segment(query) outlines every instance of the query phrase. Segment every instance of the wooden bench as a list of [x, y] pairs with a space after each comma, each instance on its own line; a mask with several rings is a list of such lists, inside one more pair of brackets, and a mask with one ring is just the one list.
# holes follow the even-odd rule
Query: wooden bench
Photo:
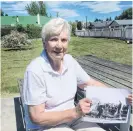
[[[117, 88], [125, 88], [130, 90], [131, 92], [132, 88], [132, 66], [120, 64], [110, 61], [95, 57], [96, 56], [87, 55], [85, 56], [84, 56], [76, 58], [79, 63], [82, 67], [89, 75], [95, 79], [96, 79], [102, 82], [108, 86], [110, 87]], [[127, 131], [127, 127], [130, 126], [130, 131], [132, 130], [132, 126], [128, 125], [130, 123], [125, 123], [127, 124], [98, 124], [106, 130], [109, 131], [119, 131], [117, 130], [123, 131]], [[79, 100], [85, 97], [85, 92], [83, 90], [79, 89], [78, 89], [75, 100], [77, 104]]]
[[[107, 86], [117, 88], [126, 88], [130, 90], [131, 90], [132, 86], [132, 70], [131, 66], [119, 64], [117, 63], [105, 60], [93, 56], [87, 55], [89, 56], [85, 56], [77, 58], [76, 58], [79, 63], [88, 74], [92, 77], [106, 84]], [[18, 79], [18, 86], [20, 90], [20, 96], [19, 98], [15, 98], [16, 100], [16, 107], [15, 111], [19, 112], [20, 113], [16, 113], [16, 120], [19, 119], [19, 123], [17, 122], [20, 125], [18, 126], [17, 127], [18, 131], [26, 131], [26, 125], [25, 122], [24, 117], [25, 115], [23, 102], [21, 95], [22, 93], [23, 81], [22, 79]], [[128, 124], [98, 124], [107, 131], [129, 131], [124, 129], [127, 129]], [[79, 100], [85, 97], [85, 91], [78, 88], [77, 95], [76, 93], [75, 100], [75, 104], [77, 104]], [[32, 128], [34, 129], [27, 129], [27, 130], [32, 131], [40, 131], [37, 129]], [[132, 131], [132, 126], [130, 126], [130, 131]], [[18, 110], [17, 108], [18, 105]], [[21, 111], [18, 111], [19, 110]]]

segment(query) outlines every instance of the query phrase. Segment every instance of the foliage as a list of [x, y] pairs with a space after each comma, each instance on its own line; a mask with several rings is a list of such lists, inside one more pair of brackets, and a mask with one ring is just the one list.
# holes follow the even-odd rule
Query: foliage
[[56, 17], [59, 17], [59, 12], [56, 12]]
[[77, 25], [77, 29], [80, 30], [82, 30], [82, 25], [81, 21], [78, 21]]
[[41, 32], [42, 28], [34, 25], [27, 25], [26, 29], [26, 33], [27, 33], [29, 38], [31, 39], [36, 38], [40, 38], [41, 36]]
[[98, 21], [102, 22], [103, 20], [97, 18], [93, 21], [95, 22], [99, 22]]
[[111, 17], [110, 18], [106, 18], [106, 21], [111, 21], [112, 20]]
[[31, 44], [27, 41], [28, 37], [27, 34], [21, 33], [20, 33], [17, 31], [11, 31], [11, 34], [3, 36], [2, 39], [2, 47], [7, 48], [11, 48], [16, 49], [14, 48], [21, 49], [21, 47], [26, 45]]
[[71, 24], [72, 30], [72, 35], [75, 35], [75, 31], [77, 26], [75, 22], [69, 22], [70, 26]]
[[[9, 15], [4, 13], [4, 11], [2, 9], [0, 10], [1, 16], [8, 16]], [[4, 14], [5, 14], [5, 15]]]
[[4, 16], [4, 13], [2, 9], [0, 10], [1, 16]]
[[132, 8], [130, 8], [126, 9], [125, 11], [123, 11], [121, 15], [115, 17], [115, 20], [119, 20], [128, 19], [132, 19]]
[[46, 16], [48, 16], [46, 10], [46, 5], [42, 2], [44, 1], [39, 1], [39, 8], [40, 6], [39, 10], [39, 14]]
[[22, 24], [17, 24], [16, 29], [18, 32], [26, 32], [26, 28], [23, 27]]
[[12, 27], [10, 26], [6, 27], [2, 27], [1, 30], [1, 36], [4, 36], [10, 34], [12, 30], [17, 30], [18, 32], [27, 33], [28, 37], [28, 38], [32, 39], [35, 38], [39, 38], [42, 36], [40, 35], [41, 33], [42, 28], [38, 26], [32, 25], [28, 25], [25, 27], [24, 28], [21, 24], [17, 24], [16, 27]]
[[3, 36], [7, 35], [11, 33], [11, 30], [15, 30], [15, 27], [7, 26], [5, 27], [1, 27], [1, 36]]
[[26, 7], [25, 5], [25, 8], [27, 11], [29, 15], [35, 15], [39, 14], [43, 16], [47, 16], [46, 10], [46, 6], [43, 1], [37, 1], [39, 2], [32, 1], [29, 5], [28, 3]]

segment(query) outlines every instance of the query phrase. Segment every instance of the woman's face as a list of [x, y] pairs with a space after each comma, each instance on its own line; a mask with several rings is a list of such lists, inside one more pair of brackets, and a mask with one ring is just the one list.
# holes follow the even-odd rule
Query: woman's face
[[53, 36], [49, 38], [49, 39], [45, 44], [45, 48], [47, 51], [49, 57], [53, 60], [62, 60], [67, 51], [68, 45], [68, 33], [65, 31], [63, 31], [59, 34], [61, 35], [55, 36]]

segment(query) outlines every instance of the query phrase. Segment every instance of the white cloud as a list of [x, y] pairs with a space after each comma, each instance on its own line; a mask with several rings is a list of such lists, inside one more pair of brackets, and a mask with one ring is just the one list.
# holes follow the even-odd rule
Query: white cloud
[[119, 6], [120, 2], [114, 1], [98, 1], [94, 2], [81, 2], [81, 4], [79, 4], [83, 7], [81, 8], [86, 7], [90, 8], [92, 12], [105, 13], [109, 13], [117, 11], [120, 11], [121, 9], [120, 4]]
[[[77, 2], [75, 1], [45, 1], [46, 5], [50, 8], [57, 8], [67, 5], [76, 5]], [[79, 1], [78, 3], [80, 3]]]
[[6, 4], [2, 4], [2, 8], [4, 11], [8, 11], [10, 15], [12, 13], [10, 12], [22, 13], [26, 14], [28, 12], [25, 10], [25, 6], [31, 2], [29, 1], [20, 1], [22, 2], [10, 3]]
[[58, 12], [60, 17], [66, 18], [75, 17], [79, 16], [80, 15], [76, 13], [75, 10], [64, 9], [54, 8], [55, 9], [51, 9], [53, 10], [51, 11]]

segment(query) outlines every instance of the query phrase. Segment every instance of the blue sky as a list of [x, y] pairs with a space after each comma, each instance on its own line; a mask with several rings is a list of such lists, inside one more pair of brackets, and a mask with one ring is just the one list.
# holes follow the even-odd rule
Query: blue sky
[[[130, 7], [132, 7], [132, 1], [44, 1], [47, 7], [47, 12], [50, 16], [50, 14], [54, 17], [56, 17], [56, 12], [59, 12], [59, 16], [69, 21], [73, 21], [77, 20], [81, 21], [85, 21], [86, 19], [85, 17], [87, 16], [87, 21], [94, 21], [96, 18], [105, 20], [108, 16], [108, 18], [110, 17], [113, 19], [117, 16], [121, 14], [123, 11], [124, 10]], [[5, 13], [6, 13], [10, 16], [17, 16], [15, 15], [22, 16], [26, 16], [28, 15], [26, 9], [25, 11], [25, 6], [31, 2], [29, 1], [8, 1], [10, 2], [6, 1], [5, 2], [1, 2], [1, 7]]]

